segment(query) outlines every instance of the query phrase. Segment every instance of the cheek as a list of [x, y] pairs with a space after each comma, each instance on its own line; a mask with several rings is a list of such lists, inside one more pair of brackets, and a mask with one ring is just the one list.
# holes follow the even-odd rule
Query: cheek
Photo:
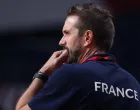
[[71, 46], [70, 46], [73, 51], [74, 51], [78, 50], [82, 48], [82, 41], [80, 39], [76, 39], [71, 42]]
[[78, 37], [80, 36], [70, 35], [72, 36], [68, 36], [66, 40], [67, 40], [67, 45], [66, 43], [67, 48], [71, 49], [72, 50], [77, 50], [77, 49], [81, 44], [82, 46], [82, 38]]
[[75, 36], [69, 36], [67, 39], [67, 46], [69, 47], [73, 47], [75, 45], [76, 41]]

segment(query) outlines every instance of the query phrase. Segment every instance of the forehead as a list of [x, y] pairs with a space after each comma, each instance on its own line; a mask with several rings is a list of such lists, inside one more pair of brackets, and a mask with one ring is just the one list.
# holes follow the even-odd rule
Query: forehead
[[72, 28], [76, 28], [76, 26], [77, 26], [79, 21], [79, 17], [77, 16], [68, 16], [66, 20], [65, 21], [63, 28], [63, 32], [65, 30], [71, 30]]

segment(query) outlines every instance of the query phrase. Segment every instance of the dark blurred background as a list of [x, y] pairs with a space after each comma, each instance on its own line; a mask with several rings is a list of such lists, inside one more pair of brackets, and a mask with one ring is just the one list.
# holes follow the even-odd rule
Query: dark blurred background
[[76, 3], [83, 3], [92, 2], [100, 4], [108, 7], [113, 13], [114, 18], [113, 18], [116, 30], [116, 35], [114, 44], [112, 50], [109, 52], [112, 53], [116, 56], [117, 60], [121, 67], [122, 67], [128, 71], [140, 82], [139, 64], [140, 60], [140, 15], [140, 4], [139, 0], [58, 0], [60, 1], [52, 0], [1, 0], [0, 3], [0, 110], [14, 110], [15, 105], [18, 99], [23, 92], [28, 86], [32, 80], [32, 77], [36, 71], [38, 71], [41, 66], [45, 63], [53, 52], [60, 49], [58, 43], [62, 35], [61, 31], [66, 15], [65, 17], [68, 7]]

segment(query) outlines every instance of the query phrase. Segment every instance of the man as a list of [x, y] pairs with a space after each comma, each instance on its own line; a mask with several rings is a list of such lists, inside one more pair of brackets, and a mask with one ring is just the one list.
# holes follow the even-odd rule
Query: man
[[64, 49], [59, 51], [55, 52], [41, 69], [35, 74], [34, 79], [29, 87], [21, 97], [18, 102], [16, 106], [16, 110], [140, 110], [140, 86], [136, 79], [116, 64], [114, 56], [107, 54], [113, 43], [114, 36], [115, 32], [114, 27], [110, 13], [104, 9], [96, 5], [92, 4], [84, 4], [80, 5], [75, 5], [70, 8], [68, 12], [66, 20], [62, 32], [63, 32], [63, 36], [59, 43], [59, 45], [64, 47]]

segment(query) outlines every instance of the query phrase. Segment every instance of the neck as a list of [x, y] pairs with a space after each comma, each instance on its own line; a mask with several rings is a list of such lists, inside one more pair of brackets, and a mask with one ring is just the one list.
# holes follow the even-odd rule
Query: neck
[[97, 49], [88, 49], [83, 53], [81, 54], [78, 60], [78, 63], [82, 63], [90, 56], [94, 54], [101, 54], [106, 52], [102, 51], [101, 51]]

